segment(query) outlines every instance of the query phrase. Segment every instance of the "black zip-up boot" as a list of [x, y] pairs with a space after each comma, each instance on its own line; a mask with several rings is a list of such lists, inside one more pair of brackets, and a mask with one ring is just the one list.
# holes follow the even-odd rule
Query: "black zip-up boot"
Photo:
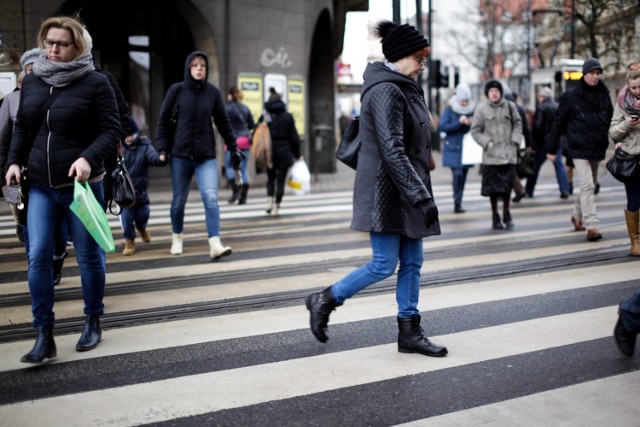
[[230, 180], [228, 181], [230, 186], [232, 190], [232, 194], [231, 198], [228, 199], [228, 203], [231, 204], [235, 203], [238, 200], [239, 196], [239, 190], [234, 178], [234, 180]]
[[83, 330], [80, 338], [76, 346], [76, 351], [88, 351], [96, 348], [101, 340], [101, 329], [99, 319], [99, 315], [95, 314], [87, 314]]
[[57, 355], [57, 351], [53, 336], [53, 324], [49, 325], [37, 326], [38, 332], [34, 346], [32, 350], [21, 358], [21, 362], [26, 363], [42, 363], [47, 359], [54, 359]]
[[509, 210], [504, 210], [503, 213], [503, 220], [505, 228], [510, 230], [514, 228], [514, 224]]
[[239, 204], [241, 205], [246, 204], [248, 191], [249, 187], [249, 184], [243, 184], [240, 191], [240, 195], [238, 203]]
[[421, 315], [415, 315], [407, 318], [397, 318], [399, 328], [398, 345], [398, 351], [402, 353], [412, 353], [416, 352], [431, 357], [444, 357], [448, 352], [447, 348], [433, 343], [426, 337], [420, 324], [421, 320]]
[[306, 299], [306, 306], [310, 313], [310, 327], [313, 334], [320, 342], [325, 343], [328, 339], [326, 334], [328, 323], [330, 313], [342, 303], [338, 304], [332, 294], [330, 286], [321, 292], [311, 294]]
[[494, 230], [504, 229], [504, 226], [501, 221], [499, 214], [494, 212], [492, 218], [493, 218], [492, 227]]

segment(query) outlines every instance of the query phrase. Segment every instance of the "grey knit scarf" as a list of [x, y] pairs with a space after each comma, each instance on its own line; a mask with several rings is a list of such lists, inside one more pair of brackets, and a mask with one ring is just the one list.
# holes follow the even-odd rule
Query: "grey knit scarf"
[[53, 62], [43, 56], [39, 57], [33, 64], [33, 73], [47, 83], [57, 88], [64, 87], [89, 73], [95, 69], [91, 54], [88, 52], [83, 54], [71, 61], [67, 62]]

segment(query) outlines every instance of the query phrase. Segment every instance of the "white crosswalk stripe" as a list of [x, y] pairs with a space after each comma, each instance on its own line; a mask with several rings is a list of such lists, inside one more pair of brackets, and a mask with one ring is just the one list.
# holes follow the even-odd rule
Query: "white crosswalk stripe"
[[[632, 401], [640, 391], [640, 359], [626, 359], [617, 353], [611, 337], [619, 300], [638, 287], [638, 261], [628, 256], [628, 239], [623, 215], [624, 189], [616, 184], [604, 185], [597, 203], [605, 240], [587, 243], [584, 234], [573, 232], [569, 222], [572, 202], [559, 200], [555, 183], [540, 182], [534, 197], [511, 207], [516, 227], [513, 231], [491, 231], [488, 200], [480, 196], [478, 182], [471, 182], [466, 189], [464, 215], [453, 214], [449, 185], [438, 185], [433, 189], [441, 211], [442, 236], [426, 239], [421, 306], [425, 330], [433, 341], [447, 346], [450, 354], [441, 359], [397, 353], [393, 277], [372, 287], [331, 314], [328, 344], [319, 344], [308, 330], [308, 314], [302, 299], [310, 292], [326, 287], [369, 260], [368, 235], [349, 231], [352, 192], [341, 191], [286, 198], [278, 219], [264, 214], [264, 200], [256, 196], [245, 206], [221, 205], [222, 239], [235, 250], [232, 256], [217, 262], [209, 262], [202, 206], [190, 201], [185, 216], [185, 253], [179, 257], [169, 255], [170, 237], [169, 204], [152, 205], [151, 244], [139, 244], [135, 256], [109, 255], [103, 341], [94, 351], [79, 353], [73, 350], [83, 320], [78, 267], [73, 256], [68, 258], [62, 283], [56, 288], [57, 358], [38, 368], [19, 363], [32, 344], [26, 265], [8, 210], [0, 210], [0, 415], [3, 426], [137, 425], [168, 422], [173, 425], [394, 425], [423, 426], [512, 425], [582, 425], [608, 422], [618, 426], [638, 426], [640, 410]], [[111, 219], [114, 236], [119, 237], [117, 218]]]

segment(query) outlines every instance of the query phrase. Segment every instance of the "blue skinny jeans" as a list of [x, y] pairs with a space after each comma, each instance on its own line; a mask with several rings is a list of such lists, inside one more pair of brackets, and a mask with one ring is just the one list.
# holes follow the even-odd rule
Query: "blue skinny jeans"
[[205, 210], [205, 221], [208, 237], [220, 236], [220, 212], [218, 202], [218, 175], [216, 159], [208, 159], [198, 162], [187, 158], [177, 157], [171, 157], [172, 188], [173, 194], [170, 211], [173, 233], [183, 233], [185, 207], [194, 174], [196, 179]]
[[[77, 216], [69, 208], [73, 198], [74, 187], [52, 188], [33, 184], [30, 189], [27, 223], [29, 237], [28, 278], [34, 321], [34, 326], [53, 325], [55, 317], [53, 312], [54, 300], [54, 289], [52, 273], [52, 264], [57, 233], [61, 218], [66, 217], [72, 236], [77, 261], [79, 266], [84, 304], [84, 313], [102, 315], [104, 308], [103, 300], [105, 287], [106, 257], [105, 253], [95, 241]], [[103, 193], [103, 184], [101, 181], [89, 185], [99, 203], [104, 206]]]
[[363, 289], [394, 274], [399, 261], [400, 265], [397, 273], [396, 298], [398, 309], [398, 317], [404, 318], [419, 314], [418, 306], [419, 298], [421, 269], [423, 262], [422, 239], [413, 239], [401, 235], [384, 233], [370, 232], [370, 242], [373, 253], [373, 257], [370, 262], [349, 274], [331, 287], [332, 294], [338, 303], [342, 303]]

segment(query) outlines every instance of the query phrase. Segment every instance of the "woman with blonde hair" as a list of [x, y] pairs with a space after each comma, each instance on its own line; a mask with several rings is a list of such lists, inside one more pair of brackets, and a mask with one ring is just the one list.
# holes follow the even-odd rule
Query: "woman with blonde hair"
[[107, 77], [95, 70], [91, 54], [92, 44], [89, 33], [78, 21], [67, 17], [52, 17], [43, 22], [39, 34], [39, 42], [45, 53], [33, 63], [33, 72], [24, 77], [21, 93], [21, 99], [7, 161], [8, 167], [6, 182], [20, 181], [22, 168], [27, 166], [30, 185], [27, 224], [29, 238], [28, 279], [32, 303], [33, 323], [38, 332], [34, 348], [20, 360], [26, 363], [40, 363], [57, 355], [53, 334], [54, 320], [54, 284], [52, 274], [52, 265], [56, 226], [64, 217], [69, 223], [80, 273], [86, 319], [82, 334], [76, 346], [76, 351], [86, 351], [95, 348], [101, 340], [99, 317], [103, 314], [106, 260], [105, 253], [95, 241], [80, 220], [69, 208], [74, 196], [74, 181], [87, 181], [97, 200], [104, 205], [103, 192], [104, 160], [118, 140], [120, 133], [119, 119], [115, 96]]
[[[640, 155], [640, 63], [634, 62], [628, 66], [627, 79], [627, 85], [621, 89], [617, 98], [608, 134], [615, 143], [615, 149], [619, 148], [632, 155]], [[639, 228], [640, 206], [640, 174], [636, 173], [632, 178], [624, 182], [627, 200], [627, 205], [625, 211], [626, 224], [631, 243], [630, 253], [634, 256], [640, 256], [640, 232]]]

